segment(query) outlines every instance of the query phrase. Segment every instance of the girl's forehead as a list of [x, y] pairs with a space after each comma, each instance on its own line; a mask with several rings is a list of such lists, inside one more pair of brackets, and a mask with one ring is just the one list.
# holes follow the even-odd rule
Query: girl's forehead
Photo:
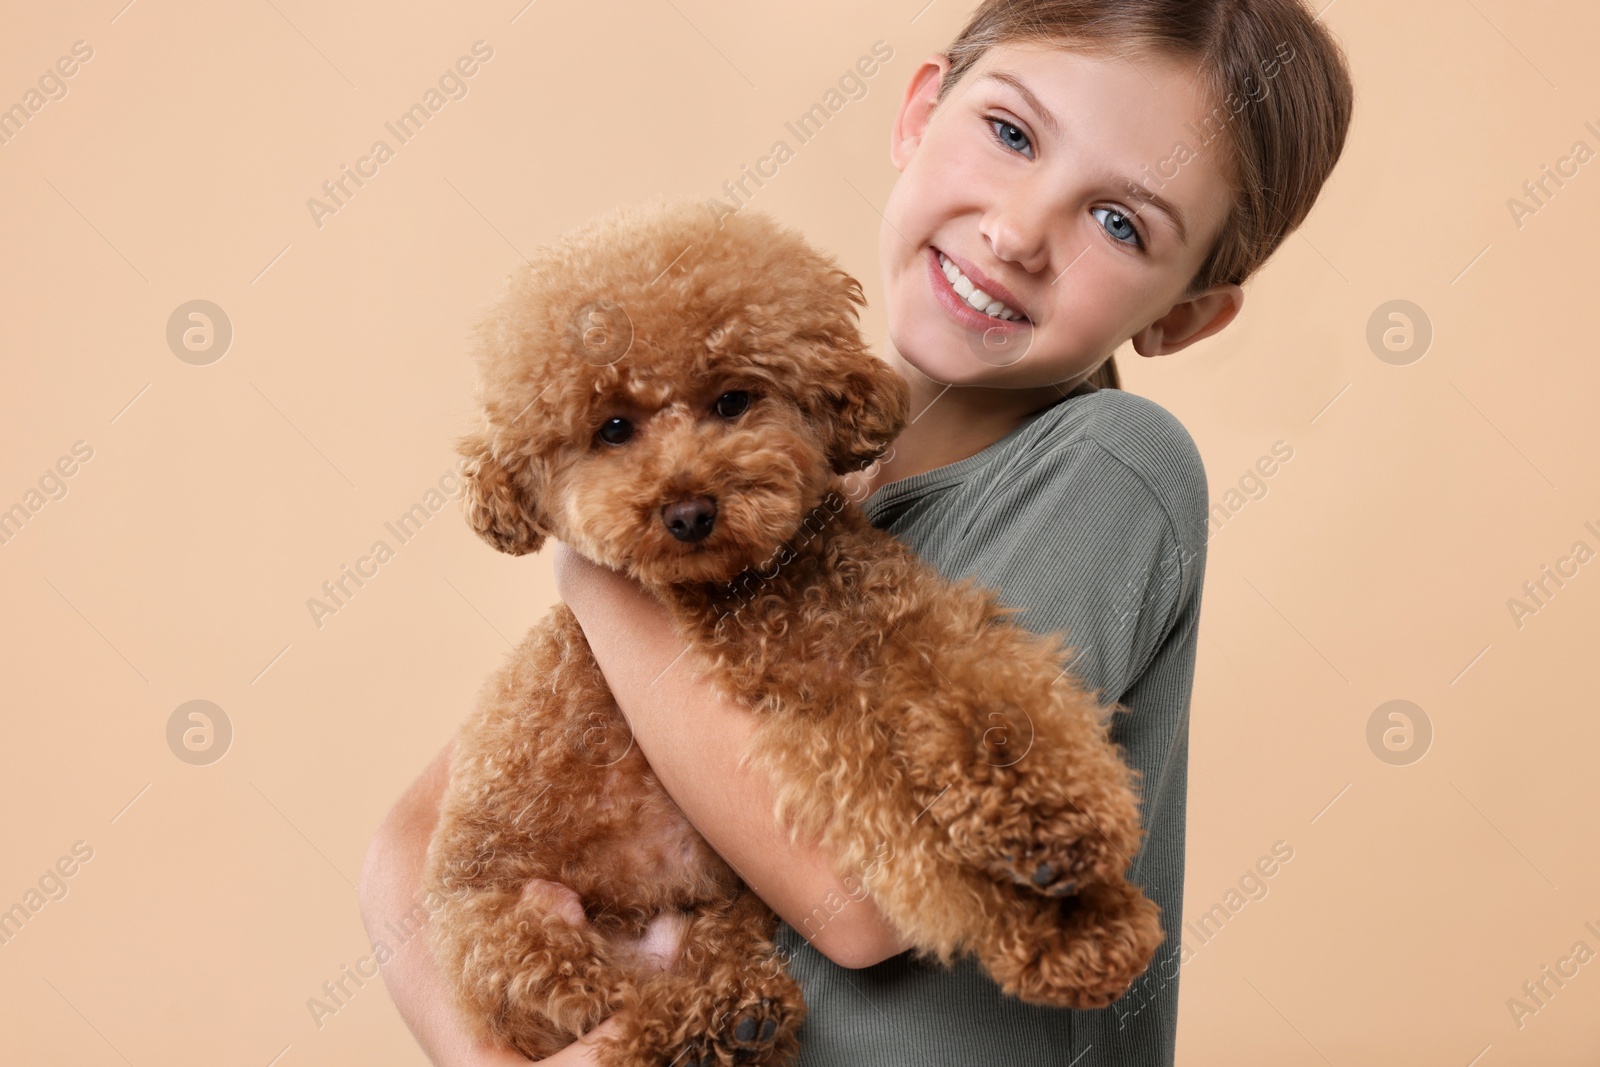
[[[974, 89], [981, 86], [991, 93], [1010, 89], [1031, 104], [1044, 103], [1050, 113], [1042, 119], [1053, 130], [1067, 130], [1070, 119], [1093, 117], [1096, 111], [1108, 111], [1114, 115], [1141, 114], [1145, 119], [1177, 126], [1210, 110], [1195, 67], [1168, 57], [1143, 53], [1124, 54], [1094, 51], [1040, 42], [1007, 42], [989, 48], [962, 80]], [[1122, 132], [1134, 138], [1141, 130], [1130, 126]], [[952, 90], [960, 94], [965, 86], [955, 86]]]
[[1040, 67], [1063, 64], [1086, 64], [1092, 67], [1115, 67], [1153, 69], [1167, 72], [1193, 74], [1195, 66], [1143, 44], [1081, 42], [1065, 39], [1037, 40], [1013, 39], [999, 42], [986, 49], [973, 65], [973, 69], [1014, 64], [1023, 64]]

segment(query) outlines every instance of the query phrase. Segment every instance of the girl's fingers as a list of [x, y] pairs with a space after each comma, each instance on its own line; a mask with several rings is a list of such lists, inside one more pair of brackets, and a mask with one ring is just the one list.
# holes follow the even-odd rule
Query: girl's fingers
[[[667, 911], [656, 915], [650, 922], [642, 937], [637, 940], [627, 939], [615, 941], [618, 947], [641, 962], [658, 970], [670, 970], [678, 959], [689, 916], [681, 911]], [[562, 883], [534, 878], [521, 891], [524, 901], [535, 901], [545, 910], [555, 913], [575, 927], [588, 926], [588, 921], [581, 898], [577, 893]]]
[[536, 900], [545, 908], [558, 914], [573, 926], [585, 926], [588, 922], [581, 899], [576, 892], [563, 884], [535, 878], [525, 886], [522, 894], [523, 900]]

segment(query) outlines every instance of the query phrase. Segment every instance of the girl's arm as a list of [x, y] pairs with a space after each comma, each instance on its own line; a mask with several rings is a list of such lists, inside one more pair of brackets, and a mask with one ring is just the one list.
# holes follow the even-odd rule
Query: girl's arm
[[755, 714], [704, 678], [693, 677], [666, 607], [635, 580], [588, 560], [557, 542], [555, 568], [558, 591], [578, 621], [643, 754], [668, 793], [699, 832], [769, 906], [833, 962], [851, 969], [869, 966], [906, 950], [868, 895], [855, 900], [826, 853], [814, 842], [793, 844], [774, 819], [775, 794], [761, 773], [736, 765], [755, 728]]

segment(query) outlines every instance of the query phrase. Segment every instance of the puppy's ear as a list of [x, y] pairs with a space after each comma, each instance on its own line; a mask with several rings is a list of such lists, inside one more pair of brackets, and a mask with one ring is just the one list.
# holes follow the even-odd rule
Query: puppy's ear
[[832, 412], [833, 427], [829, 447], [830, 464], [835, 473], [844, 474], [859, 470], [882, 455], [905, 426], [909, 414], [910, 390], [905, 380], [888, 365], [863, 348], [851, 353], [840, 353], [835, 374], [825, 388]]
[[910, 392], [908, 384], [891, 366], [874, 356], [864, 344], [854, 322], [857, 307], [865, 303], [860, 284], [844, 271], [835, 271], [836, 279], [841, 287], [842, 305], [851, 308], [851, 321], [828, 333], [827, 354], [818, 369], [823, 399], [823, 418], [831, 424], [828, 436], [828, 453], [833, 472], [843, 475], [860, 469], [882, 455], [903, 429], [909, 416]]
[[490, 437], [478, 432], [458, 439], [457, 451], [465, 458], [463, 510], [469, 524], [482, 538], [499, 550], [516, 556], [538, 552], [550, 531], [540, 524], [537, 498], [541, 487], [535, 485], [536, 478], [526, 458], [497, 454]]

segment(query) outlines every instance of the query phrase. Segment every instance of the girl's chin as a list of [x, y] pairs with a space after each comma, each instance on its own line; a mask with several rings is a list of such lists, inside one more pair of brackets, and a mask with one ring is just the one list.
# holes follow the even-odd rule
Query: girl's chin
[[1021, 331], [1003, 328], [982, 332], [955, 320], [947, 309], [935, 300], [906, 299], [914, 294], [901, 293], [901, 305], [890, 309], [890, 321], [909, 324], [909, 328], [897, 331], [891, 325], [890, 340], [908, 363], [928, 378], [942, 385], [1011, 384], [1020, 363], [1026, 362], [1037, 335], [1032, 329]]
[[[933, 317], [920, 308], [913, 310], [900, 309], [899, 320], [915, 324], [907, 331], [890, 330], [889, 340], [899, 358], [927, 379], [941, 386], [977, 386], [1008, 389], [1040, 389], [1068, 378], [1093, 363], [1080, 356], [1053, 352], [1046, 356], [1047, 345], [1034, 346], [1037, 334], [1031, 332], [1019, 338], [1006, 336], [994, 341], [974, 332], [961, 329], [943, 318]], [[943, 317], [943, 309], [935, 307], [932, 315]], [[1019, 343], [1023, 346], [1020, 350], [1006, 346]], [[891, 322], [897, 317], [891, 309]]]
[[962, 387], [982, 386], [989, 387], [1008, 387], [1010, 383], [1004, 368], [993, 367], [975, 360], [955, 361], [948, 359], [924, 360], [913, 354], [901, 353], [905, 361], [926, 378], [941, 386]]
[[959, 386], [990, 385], [1008, 387], [1016, 376], [1015, 367], [995, 364], [978, 358], [960, 336], [944, 335], [934, 330], [918, 330], [915, 335], [902, 340], [891, 336], [891, 342], [902, 360], [926, 378], [940, 385]]

